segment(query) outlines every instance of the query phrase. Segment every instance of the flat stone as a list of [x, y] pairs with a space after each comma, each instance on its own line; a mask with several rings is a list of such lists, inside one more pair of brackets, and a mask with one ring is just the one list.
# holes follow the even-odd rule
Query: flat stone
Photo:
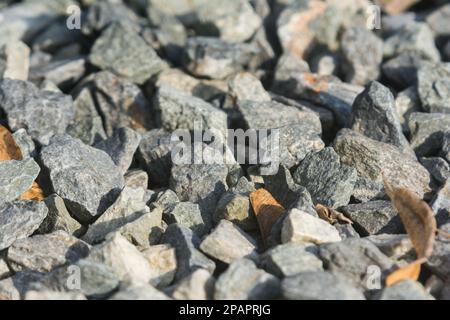
[[215, 229], [207, 236], [203, 240], [200, 245], [200, 250], [209, 256], [228, 264], [234, 261], [234, 260], [246, 257], [252, 259], [256, 258], [257, 255], [256, 250], [256, 244], [254, 240], [238, 227], [228, 220], [221, 220]]
[[294, 243], [288, 243], [286, 244], [278, 245], [262, 255], [260, 264], [264, 269], [279, 278], [282, 278], [292, 276], [302, 272], [313, 271], [319, 271], [323, 270], [322, 262], [317, 256], [318, 248], [313, 245], [306, 245]]
[[229, 268], [216, 280], [214, 298], [217, 300], [249, 300], [272, 299], [278, 298], [280, 291], [280, 282], [277, 278], [263, 270], [257, 268], [253, 261], [246, 259], [239, 259], [230, 264]]
[[426, 63], [418, 70], [418, 91], [422, 104], [422, 106], [425, 111], [432, 112], [450, 113], [450, 102], [448, 101], [450, 96], [450, 64]]
[[46, 146], [54, 135], [63, 134], [73, 117], [73, 102], [70, 96], [59, 93], [47, 91], [41, 91], [32, 83], [16, 80], [5, 79], [0, 82], [0, 107], [6, 114], [10, 128], [14, 131], [22, 128], [26, 128], [31, 137]]
[[56, 137], [51, 141], [50, 145], [42, 149], [41, 154], [42, 165], [49, 171], [51, 183], [55, 192], [64, 199], [66, 206], [79, 221], [84, 222], [90, 222], [103, 213], [114, 201], [117, 197], [124, 184], [124, 179], [119, 170], [108, 155], [102, 151], [85, 145], [79, 140], [66, 135]]
[[28, 238], [16, 240], [8, 250], [7, 257], [8, 262], [14, 272], [19, 272], [25, 270], [30, 270], [40, 272], [49, 272], [56, 268], [64, 265], [73, 263], [82, 258], [86, 257], [89, 253], [89, 245], [69, 234], [61, 230], [49, 234], [43, 235], [38, 235]]
[[379, 295], [379, 300], [435, 300], [435, 298], [424, 289], [424, 288], [419, 282], [407, 279], [407, 280], [402, 281], [384, 289], [382, 291]]
[[28, 80], [29, 67], [30, 49], [26, 44], [20, 41], [13, 41], [1, 46], [0, 51], [0, 78], [5, 78], [25, 81]]
[[102, 69], [108, 70], [121, 77], [128, 79], [137, 84], [142, 84], [162, 69], [162, 62], [153, 49], [131, 28], [120, 23], [114, 23], [104, 30], [101, 36], [97, 39], [92, 48], [89, 58], [90, 62]]
[[173, 223], [177, 223], [188, 227], [195, 233], [200, 237], [204, 235], [208, 231], [202, 217], [199, 205], [189, 202], [179, 202], [165, 212], [164, 216], [164, 220], [169, 224]]
[[439, 157], [432, 157], [428, 158], [422, 157], [424, 158], [420, 158], [420, 161], [423, 166], [427, 169], [435, 180], [441, 184], [445, 184], [445, 183], [450, 177], [450, 166], [448, 162], [447, 162], [443, 159]]
[[7, 202], [15, 200], [24, 193], [31, 188], [34, 181], [37, 177], [40, 171], [39, 165], [31, 158], [21, 161], [14, 160], [2, 161], [0, 163], [0, 202]]
[[17, 240], [26, 238], [35, 232], [47, 216], [48, 210], [43, 202], [29, 201], [16, 201], [12, 202], [0, 203], [0, 250], [8, 248]]
[[341, 241], [341, 238], [337, 230], [327, 222], [297, 209], [291, 209], [283, 223], [281, 237], [283, 243], [288, 243], [292, 242], [297, 243], [310, 243], [319, 244], [329, 242], [334, 242]]
[[376, 80], [380, 75], [379, 66], [383, 59], [383, 41], [379, 38], [371, 31], [366, 28], [360, 28], [354, 27], [346, 30], [341, 38], [341, 49], [344, 56], [344, 63], [343, 67], [346, 75], [346, 82], [359, 85], [366, 85], [369, 81]]
[[82, 233], [83, 229], [81, 224], [71, 216], [66, 207], [62, 198], [55, 194], [52, 194], [44, 200], [46, 205], [48, 209], [48, 215], [42, 223], [36, 233], [43, 234], [50, 233], [58, 230], [62, 230], [68, 233], [76, 236]]
[[249, 43], [235, 43], [229, 42], [213, 37], [190, 37], [187, 42], [184, 52], [184, 65], [191, 74], [197, 77], [206, 77], [214, 79], [223, 79], [230, 75], [243, 69], [249, 64], [251, 59], [259, 53], [259, 49], [256, 45]]
[[285, 278], [282, 283], [282, 294], [285, 299], [294, 300], [366, 300], [361, 290], [352, 285], [340, 276], [328, 272], [320, 271], [310, 271], [308, 272], [302, 272], [294, 276]]
[[135, 300], [171, 300], [167, 295], [150, 285], [146, 284], [144, 285], [134, 285], [128, 286], [122, 289], [109, 298], [109, 300], [128, 300], [126, 301]]
[[411, 134], [411, 145], [418, 156], [426, 156], [436, 154], [438, 153], [442, 145], [442, 141], [444, 134], [450, 126], [450, 115], [438, 113], [412, 113], [408, 119], [408, 124]]
[[415, 156], [406, 138], [403, 134], [401, 124], [395, 109], [395, 100], [390, 90], [377, 81], [372, 81], [366, 88], [356, 99], [353, 105], [353, 112], [352, 129], [357, 132], [361, 133], [370, 138], [379, 141], [392, 144], [404, 152]]
[[171, 284], [174, 278], [177, 268], [176, 253], [174, 247], [173, 249], [170, 245], [165, 244], [153, 245], [141, 252], [144, 257], [148, 262], [154, 274], [151, 279], [151, 283], [155, 286], [159, 288], [163, 288]]
[[405, 187], [416, 193], [421, 197], [432, 190], [429, 188], [430, 176], [427, 170], [417, 161], [411, 157], [404, 154], [397, 148], [391, 145], [373, 140], [351, 130], [343, 129], [338, 134], [334, 142], [334, 148], [339, 155], [342, 163], [353, 166], [357, 171], [359, 177], [375, 183], [369, 190], [373, 192], [372, 196], [374, 197], [380, 192], [376, 185], [381, 182], [381, 173], [382, 171], [390, 183], [399, 187]]
[[340, 156], [336, 153], [332, 147], [328, 147], [316, 153], [311, 153], [307, 155], [295, 172], [293, 176], [295, 182], [305, 187], [310, 193], [314, 203], [319, 203], [329, 207], [335, 208], [349, 203], [357, 177], [357, 173], [354, 168], [341, 162]]
[[215, 263], [198, 250], [200, 243], [200, 238], [196, 235], [188, 228], [178, 224], [172, 224], [168, 226], [166, 231], [162, 237], [161, 243], [169, 244], [176, 250], [177, 272], [175, 276], [175, 280], [180, 280], [199, 268], [207, 269], [211, 273], [213, 273], [215, 268]]
[[350, 238], [339, 242], [320, 245], [319, 256], [329, 272], [344, 276], [353, 286], [367, 290], [370, 282], [365, 280], [372, 266], [379, 267], [382, 279], [390, 271], [393, 266], [393, 262], [387, 257], [373, 244], [369, 241], [362, 239], [354, 238]]
[[172, 297], [177, 300], [208, 300], [212, 299], [214, 292], [215, 283], [215, 279], [207, 270], [203, 269], [197, 269], [192, 273], [188, 276], [181, 280], [175, 287], [172, 293]]
[[141, 137], [137, 132], [129, 128], [124, 128], [120, 128], [115, 131], [112, 137], [95, 144], [95, 148], [105, 151], [111, 158], [115, 164], [120, 170], [124, 175], [128, 169], [133, 161], [133, 157], [139, 145]]
[[397, 211], [392, 205], [390, 201], [377, 200], [359, 204], [351, 204], [340, 208], [340, 211], [347, 217], [355, 223], [355, 227], [366, 235], [379, 234], [395, 234], [402, 233], [403, 227]]

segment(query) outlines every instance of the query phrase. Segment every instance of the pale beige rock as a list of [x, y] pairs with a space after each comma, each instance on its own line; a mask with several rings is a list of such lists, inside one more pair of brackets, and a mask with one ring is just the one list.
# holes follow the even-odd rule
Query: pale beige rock
[[172, 298], [179, 300], [206, 300], [211, 299], [214, 291], [215, 279], [207, 270], [203, 269], [198, 269], [182, 280], [177, 285], [172, 294]]
[[159, 287], [164, 287], [169, 285], [173, 280], [176, 272], [177, 264], [176, 258], [175, 249], [166, 244], [162, 244], [158, 245], [151, 246], [143, 251], [142, 250], [142, 254], [149, 264], [155, 275], [152, 279], [151, 282], [154, 286]]
[[[28, 79], [30, 60], [30, 48], [24, 43], [20, 41], [14, 41], [4, 45], [0, 50], [0, 60], [3, 60], [0, 64], [0, 77], [12, 79], [25, 81]], [[1, 65], [3, 61], [4, 66]]]

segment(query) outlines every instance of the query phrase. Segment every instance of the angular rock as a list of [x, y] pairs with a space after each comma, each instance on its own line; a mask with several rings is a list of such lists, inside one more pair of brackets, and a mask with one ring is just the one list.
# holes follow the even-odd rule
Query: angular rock
[[108, 299], [112, 300], [144, 300], [171, 300], [167, 295], [150, 285], [146, 284], [144, 285], [132, 285], [125, 288], [114, 294], [113, 296]]
[[339, 156], [332, 147], [328, 147], [318, 152], [308, 154], [296, 170], [293, 177], [295, 182], [305, 187], [310, 193], [314, 203], [319, 203], [329, 207], [337, 208], [337, 207], [348, 204], [357, 178], [357, 173], [354, 168], [342, 163]]
[[142, 170], [138, 169], [134, 169], [127, 171], [124, 176], [125, 182], [125, 186], [135, 189], [140, 189], [138, 188], [147, 189], [148, 187], [148, 176], [146, 172]]
[[381, 68], [384, 74], [388, 79], [391, 83], [401, 88], [405, 88], [409, 86], [413, 86], [417, 84], [418, 71], [426, 62], [423, 57], [419, 54], [414, 52], [407, 52], [399, 55], [387, 61], [383, 64]]
[[433, 248], [433, 252], [431, 256], [426, 263], [426, 267], [430, 269], [432, 273], [444, 279], [448, 278], [450, 274], [450, 243], [444, 239], [444, 241], [436, 241]]
[[221, 220], [217, 226], [209, 235], [204, 238], [199, 247], [202, 252], [218, 260], [228, 264], [234, 261], [234, 260], [246, 257], [247, 258], [254, 259], [257, 257], [256, 244], [254, 240], [231, 222], [227, 220]]
[[151, 283], [155, 286], [159, 288], [163, 288], [169, 285], [173, 281], [177, 268], [176, 253], [174, 248], [169, 245], [165, 244], [159, 245], [153, 245], [141, 252], [144, 257], [149, 263], [153, 273], [154, 274], [151, 279]]
[[31, 82], [38, 83], [44, 81], [49, 81], [61, 88], [67, 88], [72, 86], [78, 82], [84, 75], [86, 70], [86, 59], [83, 57], [74, 57], [72, 58], [62, 58], [57, 60], [53, 60], [44, 65], [34, 66], [30, 69], [30, 74], [29, 76]]
[[164, 215], [164, 220], [169, 224], [173, 223], [177, 223], [185, 226], [189, 228], [200, 237], [204, 235], [208, 231], [202, 217], [200, 209], [198, 204], [187, 202], [179, 202], [166, 211]]
[[437, 113], [439, 112], [444, 113], [450, 113], [450, 104], [449, 100], [450, 94], [450, 64], [446, 64], [426, 63], [418, 70], [418, 91], [423, 109], [428, 112]]
[[0, 161], [0, 202], [7, 202], [15, 200], [29, 189], [30, 189], [34, 181], [37, 177], [40, 171], [39, 165], [31, 158], [21, 161], [12, 160], [4, 161]]
[[47, 208], [43, 202], [29, 201], [14, 201], [12, 202], [8, 202], [0, 203], [0, 251], [9, 247], [17, 240], [23, 239], [28, 237], [36, 230], [37, 230], [46, 217], [48, 212]]
[[230, 96], [237, 102], [247, 100], [264, 102], [262, 101], [270, 101], [271, 97], [264, 88], [260, 81], [255, 76], [248, 72], [240, 72], [232, 77], [228, 82], [228, 87]]
[[376, 196], [379, 192], [377, 184], [381, 183], [381, 173], [382, 171], [390, 183], [397, 186], [405, 187], [416, 193], [421, 197], [425, 194], [431, 191], [429, 186], [430, 180], [430, 175], [420, 163], [412, 158], [403, 154], [399, 149], [391, 145], [373, 140], [351, 130], [343, 129], [338, 134], [334, 142], [334, 148], [340, 156], [342, 163], [353, 166], [357, 171], [359, 177], [371, 182], [368, 189], [368, 194], [372, 193], [372, 197]]
[[346, 30], [342, 36], [341, 41], [341, 48], [344, 58], [344, 62], [343, 69], [345, 70], [346, 78], [346, 82], [359, 85], [366, 85], [369, 81], [376, 80], [379, 76], [379, 66], [383, 59], [383, 43], [381, 39], [377, 37], [374, 33], [366, 28], [357, 28], [353, 27]]
[[8, 262], [13, 271], [18, 272], [25, 270], [41, 272], [49, 272], [60, 266], [73, 263], [87, 256], [90, 249], [89, 245], [61, 230], [45, 235], [36, 235], [29, 238], [16, 240], [8, 250], [7, 257]]
[[439, 36], [449, 36], [450, 34], [450, 28], [448, 24], [448, 22], [450, 18], [450, 5], [448, 4], [443, 6], [442, 6], [435, 10], [430, 14], [427, 16], [426, 21], [427, 23], [435, 33]]
[[406, 234], [396, 235], [381, 234], [377, 235], [373, 235], [363, 238], [373, 243], [382, 253], [391, 258], [395, 259], [395, 258], [403, 256], [410, 251], [414, 249], [409, 238]]
[[95, 148], [105, 151], [111, 158], [115, 164], [120, 170], [123, 175], [127, 171], [133, 161], [133, 157], [139, 145], [141, 137], [137, 132], [129, 128], [120, 128], [115, 131], [112, 137], [95, 144]]
[[209, 37], [194, 37], [188, 38], [184, 53], [184, 64], [187, 70], [196, 77], [207, 77], [213, 79], [221, 79], [225, 78], [233, 73], [240, 71], [248, 65], [253, 57], [259, 54], [259, 49], [256, 45], [248, 43], [232, 43], [217, 38]]
[[329, 242], [334, 242], [341, 241], [341, 238], [337, 230], [327, 222], [297, 209], [291, 209], [283, 223], [281, 237], [282, 243], [288, 243], [292, 242], [297, 243], [310, 243], [319, 244]]
[[20, 41], [15, 41], [7, 43], [0, 48], [0, 79], [5, 78], [25, 81], [28, 80], [30, 48], [24, 43]]
[[239, 227], [244, 231], [253, 230], [257, 228], [256, 221], [250, 202], [249, 197], [249, 192], [241, 193], [237, 193], [233, 191], [229, 191], [222, 195], [222, 196], [218, 202], [213, 218], [215, 223], [219, 223], [220, 220], [224, 219], [230, 221], [235, 224]]
[[162, 209], [164, 213], [168, 212], [173, 206], [180, 202], [179, 198], [175, 192], [169, 189], [167, 189], [159, 192], [156, 196], [154, 202], [153, 201], [151, 205], [158, 206]]
[[417, 91], [417, 87], [409, 87], [403, 91], [399, 92], [395, 100], [395, 107], [396, 111], [404, 132], [409, 132], [409, 129], [407, 125], [407, 120], [412, 112], [420, 112], [421, 110], [420, 100]]
[[354, 222], [357, 229], [365, 235], [382, 234], [397, 234], [403, 232], [403, 227], [397, 211], [392, 205], [390, 201], [384, 201], [380, 200], [378, 201], [374, 201], [358, 204], [351, 204], [340, 208], [340, 211], [347, 217]]
[[411, 134], [411, 145], [418, 156], [427, 156], [437, 154], [441, 148], [444, 135], [450, 126], [450, 115], [437, 113], [412, 113], [408, 119], [408, 124]]
[[9, 125], [13, 131], [23, 128], [26, 128], [31, 137], [46, 146], [54, 135], [63, 134], [73, 117], [73, 102], [71, 97], [60, 93], [39, 90], [34, 84], [18, 80], [3, 79], [0, 83], [0, 109], [6, 113]]
[[131, 28], [120, 23], [114, 23], [108, 27], [96, 41], [91, 51], [89, 58], [90, 62], [102, 69], [108, 70], [121, 77], [128, 79], [137, 84], [142, 84], [162, 69], [162, 62], [153, 49]]
[[294, 276], [285, 278], [282, 283], [282, 294], [285, 299], [296, 300], [365, 300], [365, 298], [361, 290], [360, 290], [339, 276], [328, 272], [320, 271], [310, 271], [308, 272], [302, 272]]
[[214, 293], [215, 279], [209, 272], [204, 269], [197, 269], [192, 273], [188, 276], [180, 281], [175, 287], [172, 293], [172, 298], [179, 300], [208, 300], [212, 299]]
[[180, 280], [199, 268], [205, 269], [212, 273], [214, 272], [215, 267], [215, 263], [198, 250], [201, 240], [190, 229], [178, 224], [170, 224], [168, 227], [161, 240], [161, 243], [169, 244], [176, 250], [177, 270], [174, 280]]
[[253, 261], [246, 259], [239, 259], [230, 264], [229, 268], [216, 280], [214, 298], [217, 300], [249, 300], [272, 299], [278, 298], [280, 291], [280, 282], [277, 278], [263, 270], [257, 268]]
[[405, 280], [384, 289], [382, 291], [379, 295], [379, 300], [436, 300], [433, 296], [426, 291], [420, 283], [412, 280]]
[[315, 271], [319, 271], [323, 270], [322, 262], [317, 256], [318, 248], [313, 245], [306, 245], [294, 243], [289, 243], [285, 244], [279, 245], [266, 252], [265, 254], [261, 256], [261, 266], [266, 270], [279, 278], [283, 278], [295, 275], [302, 272]]
[[28, 135], [27, 131], [24, 129], [20, 129], [13, 133], [13, 135], [14, 139], [17, 144], [19, 147], [22, 154], [23, 159], [26, 159], [32, 157], [34, 158], [36, 155], [36, 147], [34, 142], [30, 135]]
[[104, 152], [88, 146], [84, 145], [80, 140], [72, 138], [67, 135], [55, 137], [48, 146], [42, 149], [41, 154], [41, 160], [43, 165], [49, 172], [52, 185], [55, 192], [63, 198], [67, 207], [79, 222], [90, 222], [103, 213], [114, 201], [117, 197], [124, 184], [124, 180], [119, 170], [114, 164], [110, 157]]
[[450, 166], [448, 162], [447, 162], [443, 159], [439, 157], [431, 157], [429, 158], [420, 158], [420, 161], [423, 166], [427, 169], [435, 180], [441, 184], [445, 184], [445, 183], [450, 177]]
[[344, 276], [352, 285], [365, 290], [369, 289], [370, 281], [366, 281], [371, 266], [375, 266], [379, 267], [381, 274], [382, 280], [387, 273], [394, 270], [390, 270], [393, 266], [393, 262], [387, 257], [373, 244], [367, 240], [354, 238], [350, 238], [336, 243], [324, 244], [320, 246], [319, 255], [323, 262], [326, 270], [332, 273]]
[[403, 134], [401, 124], [395, 109], [395, 100], [390, 90], [378, 82], [372, 81], [366, 88], [356, 99], [353, 105], [353, 112], [352, 129], [372, 139], [394, 145], [406, 153], [413, 155], [412, 151], [407, 140]]
[[441, 153], [446, 160], [450, 163], [450, 131], [448, 131], [444, 134], [443, 138], [443, 141], [442, 146]]

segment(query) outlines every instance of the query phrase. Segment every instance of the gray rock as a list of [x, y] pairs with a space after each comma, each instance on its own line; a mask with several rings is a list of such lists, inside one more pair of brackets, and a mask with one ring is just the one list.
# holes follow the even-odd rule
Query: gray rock
[[209, 37], [193, 37], [188, 39], [184, 53], [184, 64], [187, 70], [196, 77], [206, 77], [214, 79], [221, 79], [225, 78], [233, 73], [240, 71], [249, 64], [251, 59], [256, 55], [258, 55], [260, 50], [256, 45], [248, 43], [232, 43], [217, 38]]
[[429, 158], [420, 158], [420, 161], [423, 166], [427, 169], [436, 181], [440, 183], [440, 184], [444, 184], [450, 177], [450, 166], [448, 162], [447, 162], [443, 159], [439, 157], [431, 157]]
[[238, 227], [228, 220], [221, 220], [215, 229], [203, 239], [200, 245], [200, 250], [209, 256], [228, 264], [238, 259], [246, 257], [252, 259], [256, 259], [257, 255], [255, 241]]
[[152, 205], [161, 207], [163, 211], [163, 213], [164, 213], [168, 212], [174, 205], [180, 202], [179, 198], [175, 192], [169, 189], [168, 189], [160, 191], [157, 195], [155, 199], [152, 203]]
[[49, 272], [58, 267], [75, 262], [80, 259], [86, 257], [89, 253], [89, 245], [69, 234], [61, 230], [45, 235], [36, 235], [29, 238], [16, 240], [8, 250], [7, 257], [8, 262], [14, 272], [19, 272], [25, 270], [41, 272]]
[[337, 229], [339, 234], [342, 239], [353, 238], [360, 238], [360, 236], [358, 232], [355, 229], [352, 224], [347, 223], [343, 222], [345, 223], [335, 223], [333, 226]]
[[418, 282], [408, 279], [395, 284], [382, 290], [378, 298], [380, 300], [435, 300], [435, 298], [425, 290], [423, 286]]
[[55, 192], [64, 199], [66, 206], [79, 221], [84, 222], [90, 222], [104, 212], [114, 201], [117, 197], [124, 184], [124, 179], [119, 170], [114, 164], [110, 157], [103, 151], [85, 145], [79, 140], [66, 135], [56, 137], [51, 141], [50, 145], [42, 149], [41, 154], [42, 165], [49, 171], [51, 183]]
[[339, 155], [330, 146], [318, 152], [307, 155], [295, 172], [293, 177], [295, 182], [305, 187], [310, 193], [314, 203], [319, 203], [329, 207], [335, 208], [349, 203], [357, 177], [357, 174], [355, 169], [341, 162]]
[[407, 140], [403, 134], [401, 124], [395, 109], [395, 100], [390, 90], [378, 82], [372, 81], [367, 87], [356, 99], [353, 105], [353, 112], [352, 129], [372, 139], [394, 145], [404, 152], [409, 153], [414, 156]]
[[284, 220], [283, 222], [281, 236], [282, 243], [287, 243], [291, 242], [300, 243], [310, 243], [319, 244], [329, 242], [334, 242], [341, 241], [341, 238], [337, 230], [327, 222], [297, 209], [292, 209]]
[[444, 134], [450, 126], [450, 115], [437, 113], [412, 113], [408, 119], [408, 124], [411, 134], [411, 145], [418, 156], [425, 156], [438, 153], [442, 145], [442, 141]]
[[352, 285], [365, 290], [369, 289], [369, 281], [365, 278], [369, 275], [370, 267], [375, 266], [380, 268], [382, 279], [393, 266], [393, 262], [387, 257], [373, 244], [369, 241], [362, 239], [354, 238], [350, 238], [339, 242], [320, 245], [319, 256], [323, 262], [326, 270], [336, 274], [342, 275], [350, 281]]
[[373, 235], [363, 238], [373, 243], [382, 253], [391, 258], [395, 259], [395, 258], [403, 256], [410, 251], [414, 249], [409, 238], [406, 234], [396, 235], [382, 234], [377, 235]]
[[206, 225], [204, 223], [199, 206], [200, 205], [189, 202], [179, 202], [166, 211], [165, 210], [164, 219], [168, 224], [177, 223], [185, 226], [189, 228], [201, 238], [207, 231]]
[[224, 219], [232, 222], [245, 231], [254, 230], [257, 228], [256, 220], [250, 203], [249, 196], [249, 192], [241, 193], [237, 193], [233, 191], [229, 191], [224, 193], [218, 202], [213, 218], [215, 223], [219, 223], [220, 220]]
[[42, 274], [34, 272], [28, 271], [26, 272], [20, 272], [8, 278], [4, 279], [0, 281], [0, 298], [7, 300], [21, 300], [25, 295], [31, 286], [33, 282], [40, 280], [42, 278]]
[[14, 160], [0, 161], [0, 202], [6, 202], [15, 200], [30, 188], [40, 172], [40, 166], [31, 158], [21, 161]]
[[26, 44], [20, 41], [12, 41], [14, 42], [9, 42], [0, 47], [0, 79], [5, 78], [25, 81], [28, 80], [29, 67], [30, 49]]
[[146, 284], [144, 285], [132, 285], [122, 289], [109, 298], [109, 300], [125, 300], [129, 301], [138, 300], [171, 300], [167, 295], [150, 285]]
[[384, 74], [390, 82], [401, 88], [405, 88], [409, 86], [413, 86], [417, 84], [418, 76], [418, 70], [427, 62], [419, 53], [411, 52], [405, 52], [387, 61], [383, 64], [381, 68]]
[[75, 84], [84, 76], [86, 69], [86, 59], [83, 57], [76, 56], [78, 57], [62, 58], [57, 60], [53, 60], [44, 65], [34, 66], [30, 69], [30, 74], [29, 76], [31, 82], [38, 83], [44, 81], [49, 81], [61, 88], [69, 87]]
[[43, 301], [41, 300], [52, 301], [60, 301], [87, 300], [87, 299], [83, 294], [79, 293], [61, 292], [57, 292], [48, 290], [38, 291], [30, 290], [25, 293], [24, 300], [38, 300]]
[[26, 128], [29, 135], [40, 143], [46, 145], [54, 135], [63, 134], [73, 117], [73, 102], [71, 97], [60, 93], [45, 91], [41, 91], [32, 83], [16, 80], [5, 79], [0, 82], [0, 108], [6, 113], [9, 125], [14, 132], [21, 128]]
[[95, 144], [95, 148], [105, 151], [111, 158], [115, 164], [120, 170], [123, 175], [126, 172], [130, 166], [133, 160], [134, 153], [135, 153], [139, 145], [141, 137], [137, 132], [129, 128], [120, 128], [115, 131], [112, 137]]
[[280, 282], [277, 278], [263, 270], [257, 268], [253, 261], [246, 259], [239, 259], [230, 264], [229, 268], [216, 280], [214, 298], [217, 300], [249, 300], [272, 299], [278, 298], [280, 291]]
[[361, 231], [364, 235], [381, 234], [397, 234], [403, 231], [402, 223], [398, 215], [397, 211], [392, 205], [390, 201], [384, 201], [380, 200], [378, 201], [374, 201], [358, 204], [351, 204], [340, 208], [341, 212], [355, 223], [355, 227]]
[[215, 279], [209, 272], [204, 269], [197, 269], [192, 273], [188, 276], [180, 281], [175, 287], [172, 293], [172, 298], [179, 300], [208, 300], [212, 299], [214, 292], [215, 283]]
[[322, 262], [317, 256], [318, 248], [313, 245], [306, 245], [294, 243], [289, 243], [287, 244], [279, 245], [273, 248], [262, 255], [260, 263], [265, 270], [280, 278], [292, 276], [301, 272], [314, 271], [319, 271], [323, 270]]
[[0, 254], [0, 280], [8, 277], [12, 275], [10, 268], [9, 268], [5, 259], [2, 254], [1, 256]]
[[450, 163], [450, 131], [448, 131], [444, 134], [443, 139], [443, 141], [442, 146], [441, 153], [448, 162]]
[[241, 101], [249, 100], [254, 101], [258, 101], [262, 102], [271, 100], [270, 94], [265, 90], [262, 84], [259, 79], [249, 72], [240, 72], [228, 79], [228, 84], [229, 94], [236, 102]]
[[137, 84], [142, 84], [162, 69], [162, 62], [153, 49], [131, 28], [121, 23], [114, 23], [108, 27], [96, 41], [91, 50], [89, 58], [90, 62], [102, 69], [108, 70], [121, 77], [128, 79]]
[[369, 81], [376, 80], [379, 76], [379, 66], [383, 59], [383, 43], [381, 39], [377, 37], [374, 33], [366, 28], [357, 28], [353, 27], [346, 30], [341, 38], [341, 48], [345, 61], [343, 66], [346, 76], [346, 82], [359, 85], [366, 85]]
[[436, 241], [434, 245], [433, 252], [431, 256], [426, 263], [425, 266], [431, 270], [433, 274], [435, 274], [444, 279], [446, 279], [450, 274], [450, 243], [444, 239], [443, 241]]
[[430, 175], [422, 165], [411, 157], [407, 156], [394, 146], [373, 140], [351, 130], [343, 129], [338, 134], [334, 142], [334, 148], [340, 156], [342, 163], [353, 166], [357, 170], [359, 178], [364, 178], [374, 183], [372, 191], [374, 197], [380, 192], [376, 185], [381, 182], [381, 173], [382, 171], [390, 183], [397, 186], [405, 187], [416, 193], [421, 197], [425, 194], [431, 191], [429, 186], [430, 180]]
[[8, 248], [17, 240], [26, 238], [31, 235], [34, 231], [38, 229], [40, 225], [44, 220], [47, 215], [48, 210], [44, 203], [33, 201], [16, 201], [12, 202], [0, 203], [0, 250]]
[[447, 4], [436, 9], [430, 14], [427, 16], [426, 21], [427, 23], [435, 33], [439, 36], [446, 36], [450, 35], [450, 28], [448, 24], [448, 21], [450, 17], [450, 5]]
[[396, 111], [404, 132], [409, 132], [409, 129], [407, 125], [407, 120], [412, 112], [421, 112], [421, 103], [417, 92], [417, 88], [414, 86], [406, 89], [398, 93], [398, 94], [395, 100], [395, 107]]
[[428, 25], [424, 23], [416, 22], [406, 24], [403, 26], [395, 33], [387, 39], [384, 44], [384, 57], [390, 57], [398, 55], [402, 53], [410, 52], [417, 53], [427, 59], [434, 61], [440, 61], [440, 55], [435, 45], [433, 33]]
[[148, 176], [146, 172], [142, 170], [138, 169], [134, 169], [127, 171], [124, 176], [125, 182], [125, 186], [135, 189], [140, 189], [138, 188], [147, 189], [148, 187]]
[[291, 300], [365, 300], [363, 293], [357, 288], [338, 275], [322, 271], [310, 271], [308, 272], [303, 272], [293, 276], [285, 278], [282, 283], [282, 294], [284, 298]]
[[141, 252], [144, 257], [148, 262], [152, 270], [153, 274], [151, 281], [153, 285], [159, 288], [163, 288], [171, 284], [174, 278], [177, 268], [176, 253], [174, 248], [169, 245], [165, 244], [159, 245], [153, 245]]
[[450, 216], [450, 177], [446, 182], [437, 192], [432, 201], [432, 209], [435, 214], [438, 224], [446, 223]]
[[426, 63], [418, 70], [418, 91], [422, 104], [424, 110], [430, 112], [450, 113], [450, 104], [449, 100], [450, 94], [450, 64], [446, 64]]
[[157, 123], [167, 131], [172, 132], [178, 129], [194, 130], [195, 126], [201, 126], [205, 129], [213, 129], [217, 130], [226, 138], [227, 118], [225, 113], [219, 109], [214, 107], [210, 104], [198, 98], [187, 95], [173, 88], [164, 86], [159, 89], [154, 98], [153, 105], [154, 109], [157, 114]]
[[177, 272], [175, 276], [175, 280], [180, 280], [182, 279], [192, 272], [200, 268], [206, 269], [211, 273], [213, 273], [215, 268], [215, 263], [198, 250], [201, 240], [190, 229], [178, 224], [170, 224], [168, 227], [161, 240], [161, 243], [169, 244], [176, 250]]
[[13, 133], [13, 135], [14, 139], [17, 144], [19, 147], [22, 154], [23, 159], [26, 159], [32, 157], [34, 158], [36, 155], [36, 147], [34, 142], [30, 135], [28, 135], [27, 131], [24, 129], [20, 129]]

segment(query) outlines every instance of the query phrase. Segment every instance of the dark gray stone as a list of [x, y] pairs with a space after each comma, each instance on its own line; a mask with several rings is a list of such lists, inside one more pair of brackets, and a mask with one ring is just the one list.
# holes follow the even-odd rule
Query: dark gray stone
[[450, 214], [450, 177], [446, 182], [437, 192], [432, 202], [432, 209], [435, 214], [438, 224], [445, 223], [449, 220]]
[[391, 83], [401, 88], [407, 88], [405, 87], [416, 85], [417, 83], [418, 70], [425, 64], [425, 60], [417, 53], [411, 52], [407, 52], [399, 55], [385, 62], [381, 67], [383, 73]]
[[447, 131], [444, 135], [442, 139], [443, 141], [441, 151], [442, 156], [450, 163], [450, 131]]
[[426, 63], [418, 70], [418, 91], [422, 104], [424, 110], [430, 112], [450, 113], [450, 64], [446, 64]]
[[433, 177], [438, 182], [441, 184], [444, 184], [450, 176], [450, 166], [448, 162], [447, 162], [443, 159], [439, 157], [432, 157], [430, 158], [421, 158], [420, 161], [424, 167], [428, 170]]
[[18, 198], [30, 188], [40, 172], [40, 166], [31, 158], [21, 161], [14, 160], [0, 161], [0, 203], [16, 200]]
[[100, 215], [114, 202], [124, 185], [124, 179], [119, 170], [108, 155], [102, 151], [85, 145], [79, 140], [66, 135], [55, 137], [48, 146], [42, 149], [41, 154], [42, 165], [48, 170], [53, 188], [56, 193], [63, 198], [67, 207], [76, 218], [82, 222], [90, 222]]
[[418, 156], [429, 156], [438, 153], [442, 145], [442, 141], [444, 134], [450, 126], [450, 115], [437, 113], [412, 113], [408, 119], [408, 124], [411, 134], [411, 145]]

